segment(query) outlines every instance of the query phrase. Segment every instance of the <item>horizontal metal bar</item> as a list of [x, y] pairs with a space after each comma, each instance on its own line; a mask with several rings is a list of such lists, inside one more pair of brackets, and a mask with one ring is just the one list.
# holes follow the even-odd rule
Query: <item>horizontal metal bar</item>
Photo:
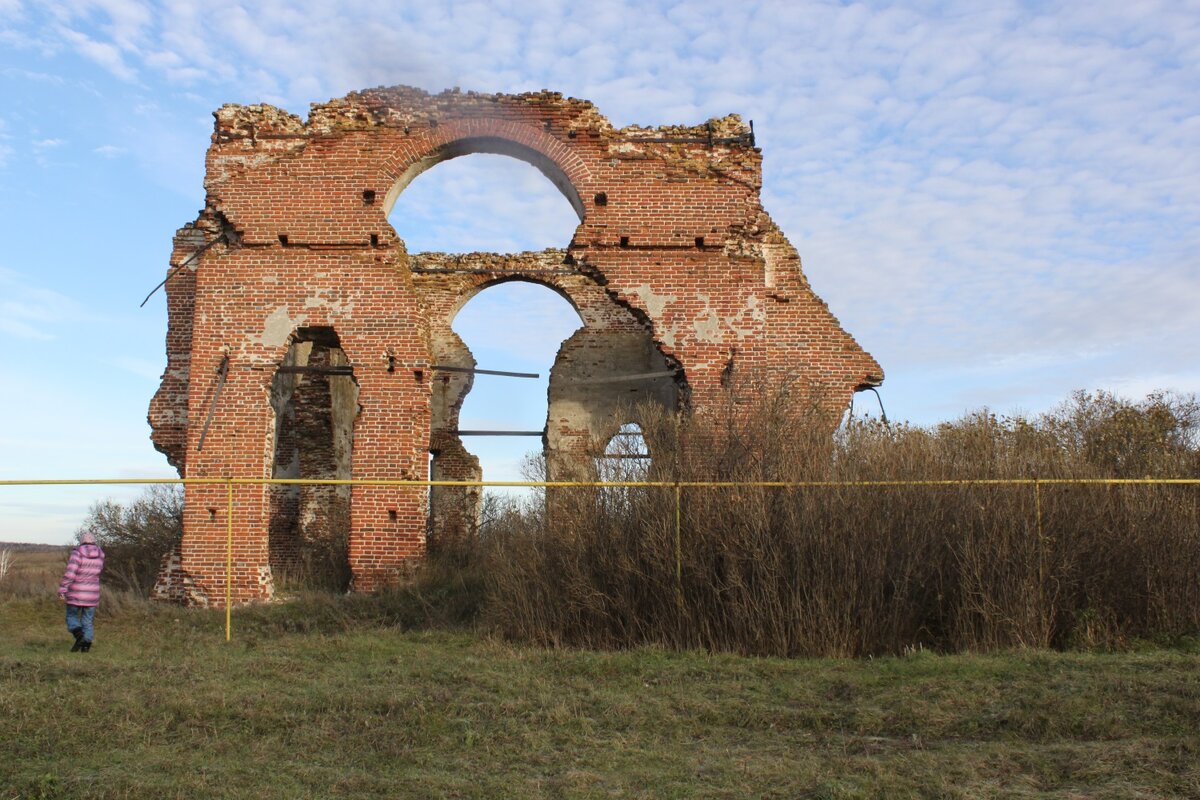
[[543, 275], [547, 274], [560, 275], [576, 275], [583, 274], [579, 270], [571, 269], [525, 269], [517, 270], [478, 268], [411, 267], [412, 272], [418, 274], [488, 274], [521, 276], [526, 275]]
[[1044, 478], [907, 480], [779, 481], [649, 481], [627, 482], [577, 481], [432, 481], [412, 479], [333, 479], [212, 477], [190, 478], [111, 478], [89, 479], [0, 479], [0, 486], [125, 485], [222, 485], [231, 484], [241, 486], [280, 485], [413, 486], [469, 486], [529, 487], [615, 486], [628, 485], [692, 488], [878, 488], [943, 487], [1092, 486], [1200, 486], [1200, 478], [1142, 478], [1122, 479], [1100, 478]]
[[673, 377], [677, 374], [677, 370], [667, 370], [665, 371], [659, 371], [598, 378], [586, 378], [566, 381], [566, 383], [575, 384], [598, 384], [645, 380], [663, 377]]
[[533, 431], [493, 430], [456, 430], [447, 432], [461, 436], [544, 436], [544, 430]]
[[345, 375], [349, 376], [353, 375], [353, 367], [348, 365], [340, 366], [323, 366], [317, 365], [311, 366], [289, 365], [282, 365], [277, 368], [277, 373], [288, 374], [314, 374], [337, 375]]
[[482, 374], [512, 377], [537, 379], [541, 376], [537, 373], [529, 373], [504, 371], [475, 368], [460, 367], [448, 365], [436, 365], [431, 365], [431, 369], [439, 371], [478, 374]]
[[633, 138], [625, 140], [631, 143], [660, 143], [683, 144], [704, 144], [708, 145], [719, 144], [743, 144], [753, 146], [754, 140], [751, 134], [738, 135], [740, 136], [715, 138], [703, 137], [684, 137], [678, 136], [672, 137]]

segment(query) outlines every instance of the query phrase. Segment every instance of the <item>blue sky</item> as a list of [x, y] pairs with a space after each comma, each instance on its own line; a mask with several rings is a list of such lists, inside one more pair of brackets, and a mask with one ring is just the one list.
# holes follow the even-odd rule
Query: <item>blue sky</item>
[[[734, 112], [753, 120], [764, 155], [764, 204], [798, 249], [814, 288], [888, 374], [882, 393], [890, 417], [930, 424], [986, 405], [1000, 412], [1045, 410], [1077, 388], [1107, 388], [1135, 397], [1155, 388], [1200, 391], [1200, 16], [1197, 2], [847, 4], [828, 2], [312, 2], [0, 0], [0, 332], [6, 345], [0, 402], [0, 478], [170, 476], [170, 468], [149, 444], [145, 410], [163, 367], [166, 315], [161, 293], [140, 310], [137, 304], [164, 275], [172, 234], [203, 207], [203, 161], [215, 109], [224, 103], [270, 102], [295, 112], [355, 89], [390, 84], [511, 92], [551, 89], [591, 100], [617, 125], [689, 123]], [[391, 220], [412, 250], [521, 250], [563, 245], [576, 224], [569, 206], [545, 178], [524, 163], [478, 155], [447, 162], [419, 177], [399, 199]], [[484, 367], [546, 372], [558, 342], [578, 323], [564, 302], [537, 287], [514, 286], [481, 294], [455, 322]], [[0, 540], [66, 541], [92, 499], [128, 490], [0, 490]], [[481, 377], [464, 413], [463, 427], [536, 429], [544, 422], [544, 386]], [[474, 441], [489, 478], [512, 478], [528, 440]]]

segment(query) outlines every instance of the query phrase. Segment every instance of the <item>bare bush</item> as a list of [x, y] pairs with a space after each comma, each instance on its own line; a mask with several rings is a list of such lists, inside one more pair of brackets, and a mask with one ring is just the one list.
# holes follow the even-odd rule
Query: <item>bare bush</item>
[[[1133, 638], [1193, 635], [1200, 627], [1200, 489], [1194, 486], [992, 485], [985, 480], [1143, 476], [1193, 477], [1200, 473], [1197, 403], [1193, 397], [1155, 395], [1134, 404], [1106, 394], [1079, 394], [1047, 416], [1000, 418], [985, 411], [932, 428], [853, 421], [833, 435], [819, 404], [779, 393], [752, 403], [731, 401], [725, 413], [701, 419], [638, 410], [639, 422], [653, 448], [649, 481], [832, 482], [800, 487], [680, 487], [678, 513], [674, 486], [613, 489], [549, 489], [544, 510], [515, 509], [497, 517], [461, 562], [480, 564], [486, 580], [485, 619], [506, 636], [548, 644], [616, 648], [646, 644], [790, 656], [898, 653], [917, 646], [947, 651], [1014, 647], [1119, 646]], [[898, 485], [913, 480], [972, 481], [953, 485]]]
[[13, 558], [10, 550], [4, 549], [0, 551], [0, 583], [2, 583], [7, 576], [13, 564]]
[[104, 579], [109, 585], [144, 596], [148, 595], [153, 586], [163, 559], [182, 536], [183, 490], [176, 485], [153, 485], [127, 506], [108, 499], [94, 504], [80, 530], [91, 530], [106, 553]]

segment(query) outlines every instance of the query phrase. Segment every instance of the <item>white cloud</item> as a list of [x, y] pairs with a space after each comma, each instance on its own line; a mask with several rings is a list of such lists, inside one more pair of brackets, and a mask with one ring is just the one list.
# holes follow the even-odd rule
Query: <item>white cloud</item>
[[30, 283], [20, 274], [12, 270], [0, 267], [0, 333], [22, 339], [37, 340], [47, 340], [55, 338], [54, 330], [76, 316], [79, 309], [75, 301], [57, 292], [38, 287]]
[[[1051, 380], [1033, 366], [1082, 382], [1194, 374], [1171, 365], [1195, 363], [1187, 345], [1200, 337], [1200, 296], [1200, 15], [1186, 2], [1034, 6], [1013, 2], [885, 7], [829, 2], [657, 3], [387, 4], [368, 2], [181, 0], [164, 5], [113, 0], [71, 0], [42, 6], [56, 23], [26, 37], [55, 36], [122, 78], [154, 78], [234, 102], [271, 101], [302, 113], [306, 104], [379, 83], [513, 92], [547, 87], [592, 100], [618, 124], [696, 123], [732, 111], [753, 119], [764, 151], [765, 205], [800, 250], [813, 285], [852, 332], [890, 371], [955, 368], [997, 394]], [[413, 250], [512, 250], [562, 245], [575, 227], [569, 209], [538, 174], [515, 162], [472, 180], [451, 161], [418, 178], [401, 197], [394, 222]], [[186, 137], [157, 130], [173, 148]]]
[[125, 154], [127, 150], [121, 147], [106, 144], [94, 148], [92, 152], [106, 158], [115, 158]]
[[110, 42], [98, 41], [79, 31], [64, 26], [59, 28], [59, 34], [64, 41], [79, 54], [104, 68], [119, 78], [132, 81], [136, 76], [136, 70], [127, 64], [120, 48]]

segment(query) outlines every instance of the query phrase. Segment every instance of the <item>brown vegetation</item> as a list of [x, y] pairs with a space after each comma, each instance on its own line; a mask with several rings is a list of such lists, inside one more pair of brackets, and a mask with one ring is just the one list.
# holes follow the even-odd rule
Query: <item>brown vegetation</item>
[[[1200, 485], [984, 484], [1005, 479], [1078, 479], [1200, 476], [1200, 410], [1194, 398], [1158, 394], [1133, 404], [1106, 394], [1079, 394], [1052, 413], [1036, 418], [999, 418], [986, 411], [931, 428], [852, 421], [831, 438], [814, 414], [780, 394], [754, 404], [732, 402], [722, 419], [679, 419], [639, 409], [638, 417], [653, 455], [650, 481], [833, 482], [799, 487], [681, 487], [677, 541], [675, 487], [552, 489], [546, 507], [505, 508], [487, 518], [472, 543], [441, 548], [463, 568], [484, 577], [483, 619], [513, 639], [598, 648], [625, 648], [644, 644], [773, 655], [869, 655], [927, 648], [943, 651], [977, 651], [1011, 647], [1113, 647], [1141, 638], [1175, 638], [1200, 631]], [[975, 481], [948, 485], [855, 485], [851, 482]]]
[[108, 499], [94, 504], [80, 530], [91, 530], [106, 553], [104, 584], [145, 597], [153, 587], [164, 557], [180, 539], [182, 534], [183, 491], [178, 485], [153, 485], [127, 506]]

